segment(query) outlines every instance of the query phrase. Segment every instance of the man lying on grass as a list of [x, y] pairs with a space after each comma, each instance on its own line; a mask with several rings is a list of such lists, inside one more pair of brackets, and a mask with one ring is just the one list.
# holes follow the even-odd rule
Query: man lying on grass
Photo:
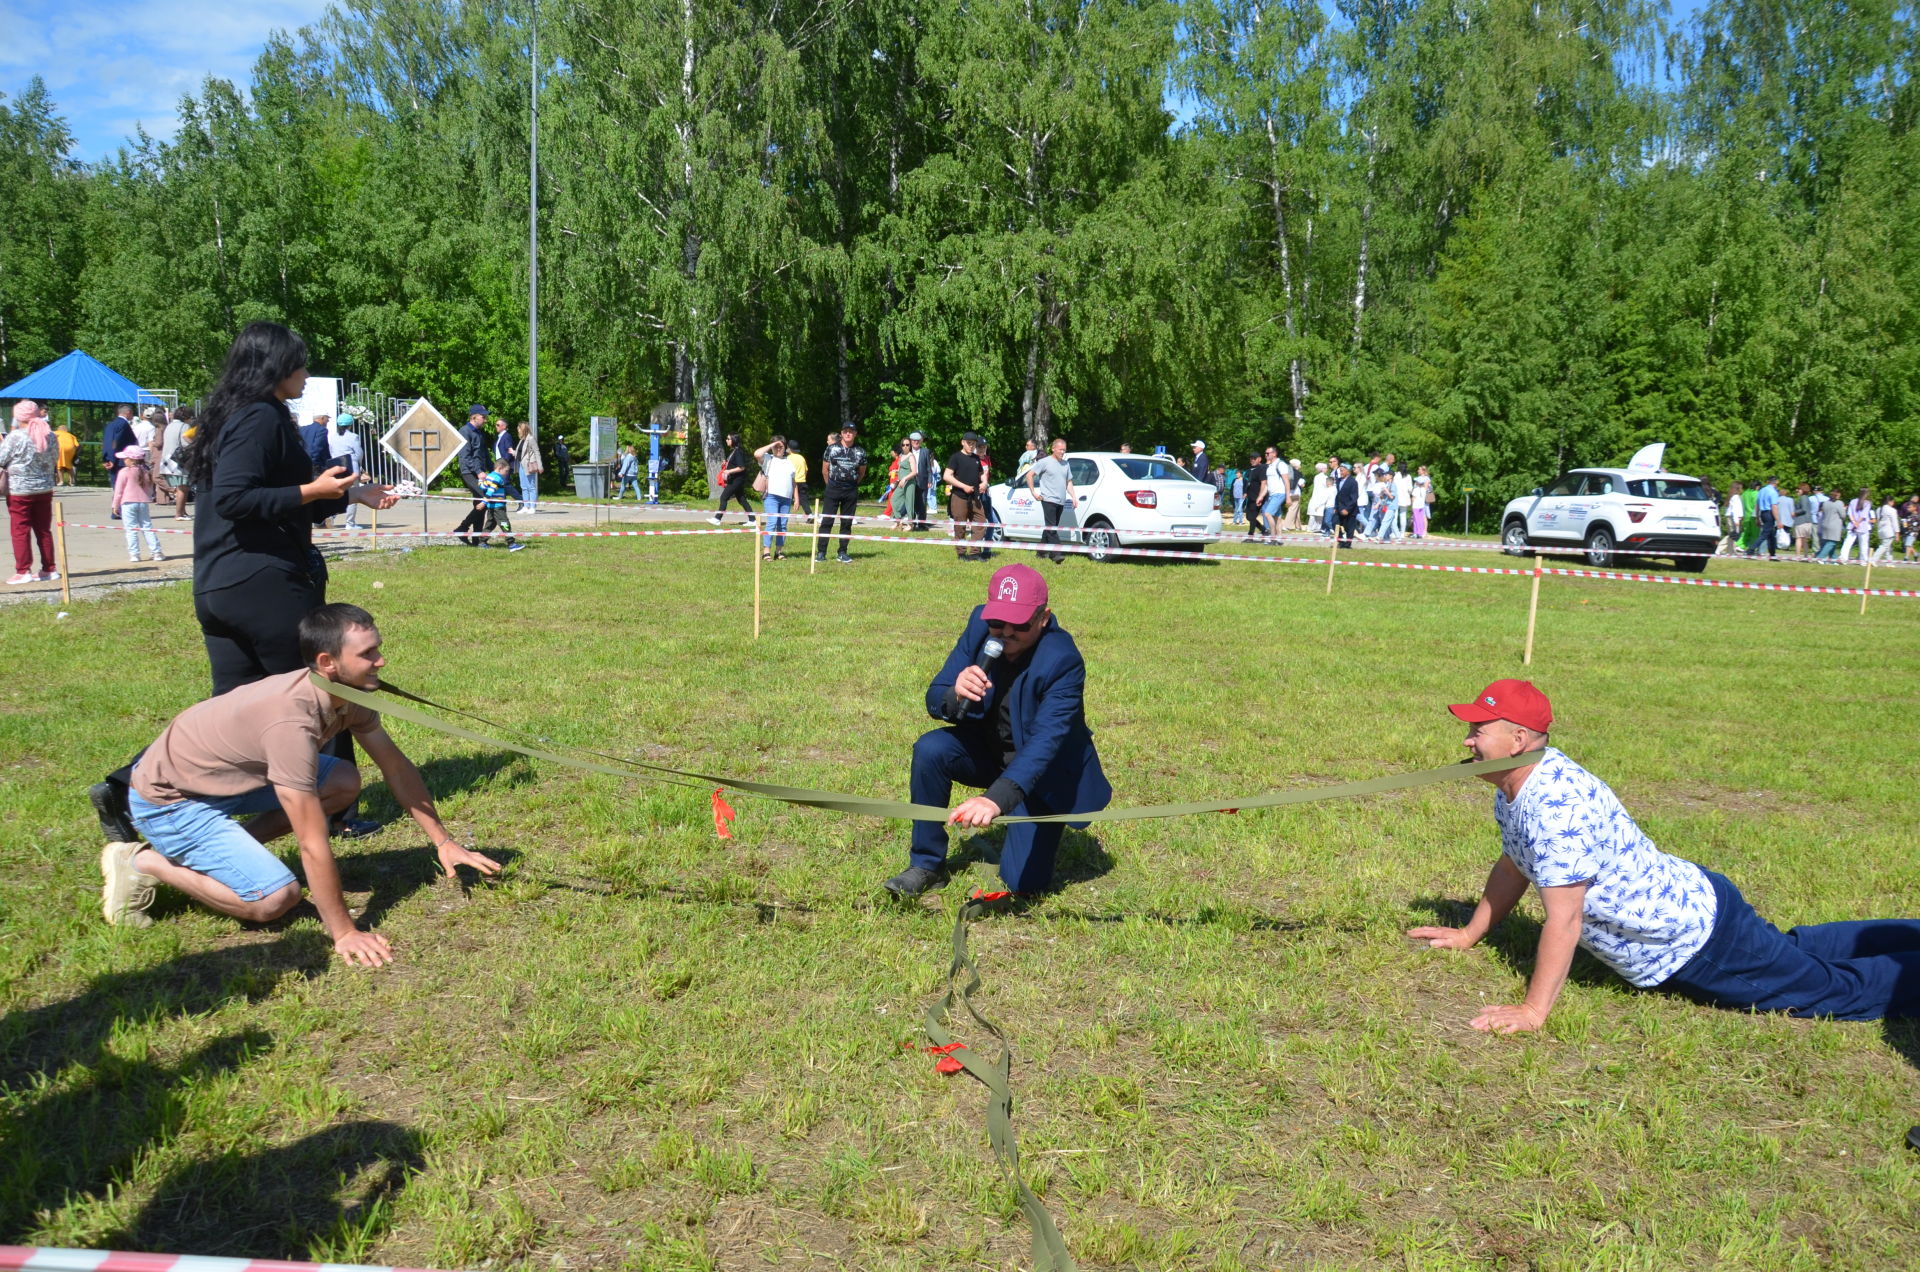
[[[347, 910], [328, 838], [328, 817], [353, 803], [362, 786], [356, 767], [320, 752], [323, 745], [347, 729], [379, 768], [392, 793], [436, 846], [441, 867], [450, 877], [460, 864], [493, 875], [500, 865], [457, 844], [442, 825], [419, 771], [385, 732], [377, 713], [330, 697], [311, 683], [306, 668], [265, 678], [193, 706], [175, 718], [137, 761], [129, 801], [133, 825], [152, 843], [112, 842], [102, 851], [103, 911], [109, 924], [145, 927], [156, 882], [176, 887], [212, 910], [247, 921], [266, 922], [284, 915], [301, 900], [301, 884], [266, 844], [291, 832], [297, 840], [313, 903], [338, 953], [350, 963], [376, 968], [393, 960], [387, 939], [358, 929]], [[368, 611], [349, 604], [328, 604], [305, 614], [297, 632], [306, 665], [327, 680], [372, 692], [380, 687], [381, 638]], [[254, 814], [244, 827], [234, 818]]]
[[1471, 726], [1464, 745], [1480, 761], [1543, 752], [1538, 762], [1483, 777], [1499, 789], [1493, 806], [1503, 845], [1470, 922], [1463, 928], [1416, 926], [1406, 934], [1435, 948], [1469, 949], [1512, 910], [1530, 883], [1536, 885], [1547, 913], [1525, 1002], [1487, 1007], [1470, 1022], [1477, 1029], [1508, 1033], [1541, 1029], [1566, 978], [1577, 944], [1639, 988], [1670, 991], [1713, 1006], [1858, 1020], [1920, 1014], [1920, 920], [1868, 920], [1797, 927], [1784, 934], [1756, 914], [1729, 879], [1658, 850], [1605, 784], [1547, 743], [1552, 714], [1547, 698], [1528, 681], [1501, 680], [1487, 686], [1473, 702], [1448, 707]]

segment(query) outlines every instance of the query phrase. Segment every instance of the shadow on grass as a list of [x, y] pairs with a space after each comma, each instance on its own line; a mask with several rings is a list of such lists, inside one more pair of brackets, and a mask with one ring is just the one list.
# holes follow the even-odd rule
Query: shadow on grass
[[213, 1039], [172, 1067], [102, 1052], [94, 1059], [88, 1079], [50, 1093], [20, 1109], [0, 1126], [0, 1160], [8, 1163], [4, 1183], [0, 1185], [0, 1241], [29, 1243], [42, 1213], [123, 1182], [143, 1149], [176, 1136], [188, 1113], [186, 1090], [198, 1081], [241, 1067], [249, 1058], [271, 1047], [273, 1039], [262, 1031], [247, 1030]]
[[330, 1127], [284, 1146], [251, 1153], [229, 1151], [176, 1169], [159, 1183], [152, 1197], [123, 1230], [109, 1235], [102, 1243], [110, 1248], [268, 1259], [363, 1259], [390, 1222], [394, 1199], [425, 1162], [418, 1133], [385, 1121], [358, 1121]]
[[[1486, 935], [1479, 944], [1501, 960], [1514, 973], [1523, 977], [1531, 975], [1543, 925], [1539, 919], [1515, 911]], [[1477, 903], [1453, 898], [1417, 897], [1408, 906], [1417, 916], [1421, 911], [1431, 915], [1434, 925], [1463, 927], [1471, 918]], [[1587, 986], [1619, 985], [1619, 977], [1583, 950], [1576, 950], [1568, 977], [1570, 981]]]
[[[1064, 831], [1055, 859], [1054, 880], [1049, 892], [1057, 893], [1072, 885], [1084, 883], [1103, 877], [1113, 869], [1115, 860], [1098, 838], [1084, 831], [1069, 828]], [[998, 867], [1006, 829], [995, 827], [969, 837], [950, 853], [944, 874], [949, 880], [962, 874], [975, 863]]]
[[[429, 792], [438, 800], [452, 794], [485, 786], [516, 787], [531, 784], [535, 779], [532, 762], [512, 751], [495, 750], [431, 759], [417, 764]], [[372, 780], [379, 771], [362, 759], [362, 771], [367, 785], [360, 800], [370, 815], [386, 821], [404, 818], [408, 815], [401, 809], [384, 783], [375, 785]]]
[[106, 1041], [123, 1022], [146, 1022], [166, 1017], [208, 1014], [235, 1000], [256, 1001], [269, 995], [290, 974], [310, 979], [326, 969], [332, 956], [330, 945], [320, 932], [291, 932], [272, 942], [237, 945], [195, 953], [155, 967], [101, 975], [76, 998], [13, 1012], [0, 1021], [0, 1088], [28, 1087], [40, 1075], [52, 1079], [70, 1064], [94, 1066], [102, 1060]]

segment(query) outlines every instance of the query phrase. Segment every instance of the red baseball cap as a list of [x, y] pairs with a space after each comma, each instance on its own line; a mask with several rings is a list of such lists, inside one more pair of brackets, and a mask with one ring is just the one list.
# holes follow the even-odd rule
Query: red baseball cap
[[991, 576], [987, 602], [982, 611], [982, 619], [1018, 625], [1031, 621], [1047, 604], [1048, 594], [1045, 579], [1029, 565], [1015, 563], [1002, 567]]
[[1546, 696], [1529, 681], [1503, 678], [1488, 684], [1472, 702], [1450, 705], [1448, 709], [1457, 718], [1470, 723], [1481, 723], [1496, 720], [1505, 720], [1540, 733], [1548, 732], [1553, 719], [1550, 704]]

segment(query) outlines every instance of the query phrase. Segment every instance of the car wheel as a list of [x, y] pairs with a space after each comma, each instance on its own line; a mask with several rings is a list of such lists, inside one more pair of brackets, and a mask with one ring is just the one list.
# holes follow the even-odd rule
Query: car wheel
[[1705, 573], [1709, 560], [1706, 555], [1674, 558], [1676, 570], [1683, 572]]
[[1524, 521], [1516, 519], [1508, 522], [1503, 530], [1502, 539], [1505, 551], [1510, 555], [1521, 556], [1528, 555], [1529, 545]]
[[1591, 531], [1586, 543], [1585, 553], [1588, 564], [1596, 568], [1605, 568], [1614, 564], [1615, 542], [1611, 528], [1600, 526]]
[[1096, 518], [1088, 523], [1083, 533], [1083, 541], [1088, 550], [1087, 557], [1091, 562], [1110, 562], [1116, 559], [1113, 550], [1119, 546], [1117, 534], [1113, 530], [1110, 522], [1103, 518]]

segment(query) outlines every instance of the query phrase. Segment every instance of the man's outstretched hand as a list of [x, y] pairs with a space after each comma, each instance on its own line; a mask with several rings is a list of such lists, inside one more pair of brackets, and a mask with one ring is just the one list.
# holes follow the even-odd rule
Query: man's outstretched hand
[[1002, 812], [997, 804], [984, 796], [973, 796], [957, 806], [950, 815], [949, 822], [959, 826], [978, 828], [990, 825]]
[[1468, 949], [1477, 943], [1479, 938], [1465, 929], [1439, 926], [1421, 926], [1408, 929], [1405, 934], [1408, 938], [1425, 942], [1432, 948], [1462, 950]]
[[393, 956], [389, 942], [381, 935], [356, 929], [336, 939], [334, 943], [335, 951], [351, 965], [376, 968], [392, 963]]
[[449, 878], [456, 878], [456, 868], [463, 865], [471, 867], [483, 875], [491, 876], [499, 873], [502, 868], [500, 864], [492, 859], [449, 840], [437, 850], [440, 863], [444, 873]]
[[1506, 1035], [1540, 1030], [1544, 1025], [1545, 1014], [1523, 1004], [1485, 1007], [1470, 1023], [1474, 1029]]

